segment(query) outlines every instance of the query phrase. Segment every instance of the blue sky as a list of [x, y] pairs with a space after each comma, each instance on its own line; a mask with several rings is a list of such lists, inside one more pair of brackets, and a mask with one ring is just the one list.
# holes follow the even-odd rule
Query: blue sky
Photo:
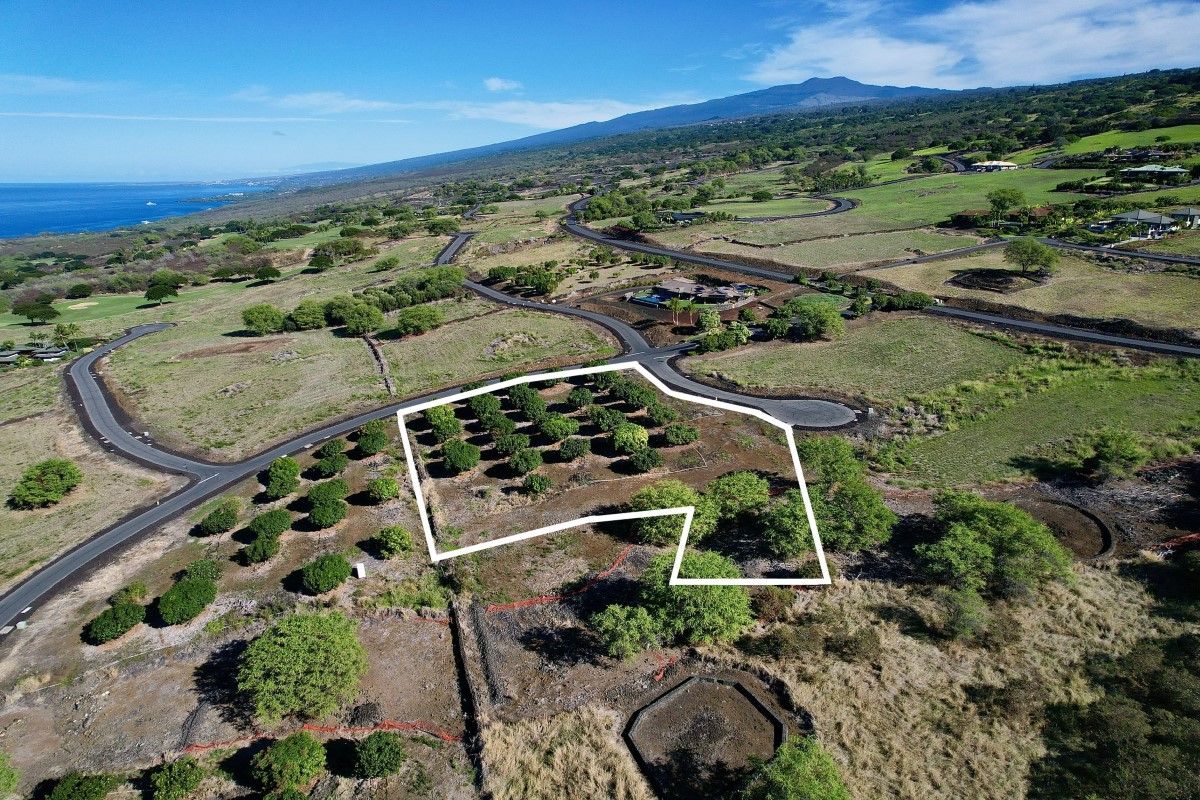
[[207, 0], [203, 3], [11, 1], [0, 6], [0, 182], [212, 179], [275, 174], [389, 160], [500, 141], [647, 108], [719, 97], [813, 77], [844, 75], [868, 83], [963, 88], [1049, 82], [1198, 64], [1193, 34], [1200, 29], [1200, 1], [1156, 1], [1152, 13], [1131, 12], [1128, 0], [1003, 0], [896, 2], [719, 2], [707, 0], [580, 3], [520, 2], [287, 2]]

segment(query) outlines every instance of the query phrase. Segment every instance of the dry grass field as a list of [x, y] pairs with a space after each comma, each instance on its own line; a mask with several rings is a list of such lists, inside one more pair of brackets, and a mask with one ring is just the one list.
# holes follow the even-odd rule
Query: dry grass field
[[[879, 657], [867, 663], [851, 663], [818, 651], [795, 660], [758, 662], [785, 679], [799, 706], [811, 713], [823, 746], [832, 754], [853, 797], [868, 800], [946, 799], [1009, 800], [1026, 796], [1028, 766], [1043, 753], [1038, 705], [1030, 702], [1031, 716], [997, 710], [983, 700], [991, 690], [1030, 681], [1033, 697], [1042, 692], [1049, 701], [1092, 700], [1090, 685], [1081, 674], [1085, 658], [1094, 654], [1121, 655], [1136, 639], [1179, 631], [1177, 625], [1154, 613], [1154, 602], [1142, 584], [1119, 576], [1116, 571], [1077, 566], [1075, 588], [1050, 586], [1027, 604], [1015, 604], [998, 612], [1011, 618], [1014, 642], [990, 649], [944, 641], [920, 632], [925, 620], [936, 619], [939, 610], [922, 589], [864, 580], [837, 580], [831, 589], [800, 594], [798, 624], [853, 631], [867, 626], [879, 634], [882, 646]], [[1012, 698], [1018, 709], [1025, 700], [1018, 694]]]
[[[499, 210], [495, 213], [481, 214], [474, 220], [464, 221], [464, 227], [481, 231], [472, 244], [501, 244], [534, 237], [541, 237], [553, 234], [557, 228], [557, 220], [566, 214], [566, 206], [578, 199], [582, 195], [569, 195], [556, 197], [504, 202], [496, 204]], [[536, 215], [539, 211], [547, 215], [545, 219], [539, 219]]]
[[897, 318], [877, 314], [866, 324], [850, 328], [839, 340], [805, 343], [773, 342], [686, 358], [680, 364], [690, 374], [716, 377], [745, 387], [829, 392], [865, 396], [879, 405], [894, 402], [910, 394], [925, 391], [962, 380], [973, 380], [1016, 364], [1025, 357], [1020, 351], [976, 335], [959, 324], [918, 316]]
[[1060, 262], [1058, 273], [1043, 284], [1006, 294], [983, 290], [975, 290], [946, 284], [956, 275], [966, 271], [984, 269], [1010, 269], [1000, 250], [993, 250], [963, 258], [900, 266], [875, 272], [874, 276], [906, 288], [944, 297], [970, 297], [1017, 306], [1050, 315], [1065, 314], [1096, 318], [1122, 318], [1157, 327], [1199, 328], [1200, 324], [1197, 309], [1200, 305], [1200, 281], [1178, 274], [1132, 274], [1109, 269], [1070, 255], [1064, 255]]
[[966, 247], [980, 243], [980, 237], [926, 230], [915, 230], [861, 235], [815, 240], [763, 249], [717, 240], [704, 243], [696, 248], [702, 252], [716, 254], [734, 254], [762, 258], [802, 267], [825, 268], [837, 266], [843, 267], [903, 259]]
[[460, 263], [469, 270], [480, 275], [486, 275], [489, 269], [500, 266], [519, 266], [531, 264], [540, 264], [552, 260], [562, 263], [583, 255], [590, 249], [580, 240], [565, 234], [554, 234], [553, 238], [543, 244], [533, 245], [511, 246], [510, 252], [505, 252], [506, 246], [495, 244], [467, 245], [470, 252], [460, 259]]
[[[62, 410], [31, 417], [17, 424], [0, 425], [0, 451], [6, 455], [0, 462], [0, 552], [0, 589], [7, 588], [26, 570], [51, 558], [85, 540], [129, 511], [166, 494], [183, 484], [182, 478], [170, 478], [108, 455], [82, 432], [73, 418]], [[3, 501], [26, 467], [49, 458], [72, 459], [84, 473], [84, 481], [56, 505], [45, 509], [17, 511]]]
[[21, 369], [8, 369], [0, 372], [0, 425], [12, 420], [49, 410], [59, 404], [63, 365], [47, 365]]
[[590, 706], [548, 718], [532, 719], [512, 724], [494, 724], [482, 730], [485, 789], [496, 800], [557, 800], [561, 798], [610, 798], [614, 800], [652, 800], [654, 796], [625, 745], [620, 739], [618, 717], [610, 712]]

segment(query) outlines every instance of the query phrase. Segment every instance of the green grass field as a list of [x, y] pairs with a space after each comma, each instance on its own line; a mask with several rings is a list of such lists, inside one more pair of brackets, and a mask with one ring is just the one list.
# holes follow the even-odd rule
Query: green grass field
[[1169, 136], [1172, 143], [1184, 143], [1200, 141], [1200, 125], [1184, 125], [1135, 132], [1113, 131], [1081, 138], [1076, 142], [1065, 145], [1062, 149], [1057, 151], [1051, 146], [1042, 147], [1018, 153], [1008, 159], [1015, 163], [1027, 164], [1052, 152], [1070, 155], [1102, 151], [1110, 147], [1132, 148], [1162, 144], [1154, 141], [1159, 136]]
[[818, 268], [878, 262], [893, 259], [902, 259], [924, 254], [940, 252], [974, 245], [980, 241], [979, 237], [964, 235], [915, 230], [861, 235], [814, 240], [765, 250], [718, 240], [703, 244], [698, 249], [705, 253], [720, 254], [738, 254], [770, 259], [784, 264]]
[[693, 210], [709, 213], [721, 212], [746, 217], [781, 216], [815, 212], [824, 210], [830, 206], [829, 202], [802, 197], [780, 198], [769, 201], [757, 202], [746, 199], [737, 199], [723, 200], [699, 207]]
[[340, 226], [324, 231], [315, 231], [304, 236], [273, 241], [265, 244], [265, 249], [283, 250], [314, 247], [320, 244], [339, 238], [341, 230]]
[[997, 249], [962, 258], [900, 266], [870, 273], [882, 280], [894, 282], [902, 287], [944, 297], [971, 297], [1020, 307], [1047, 314], [1066, 314], [1096, 318], [1122, 318], [1153, 326], [1194, 328], [1200, 325], [1196, 310], [1200, 301], [1200, 280], [1172, 273], [1131, 274], [1103, 267], [1073, 256], [1063, 255], [1058, 273], [1046, 283], [1006, 294], [947, 285], [947, 281], [961, 272], [982, 269], [1010, 269], [1011, 265], [1004, 261], [1002, 250]]
[[1200, 384], [1195, 380], [1153, 372], [1143, 375], [1137, 371], [1119, 372], [1111, 371], [1083, 371], [1042, 392], [1027, 396], [980, 420], [965, 422], [956, 430], [910, 445], [906, 452], [912, 457], [906, 476], [938, 484], [959, 485], [1016, 477], [1023, 473], [1017, 461], [1043, 445], [1107, 425], [1118, 426], [1149, 434], [1161, 432], [1183, 422], [1200, 423]]
[[519, 310], [508, 310], [468, 321], [447, 325], [422, 335], [396, 340], [381, 339], [382, 345], [399, 393], [406, 395], [420, 393], [439, 386], [465, 382], [487, 374], [527, 368], [544, 359], [565, 358], [583, 360], [610, 355], [616, 351], [612, 343], [584, 324], [559, 316]]
[[876, 322], [849, 330], [845, 336], [835, 341], [798, 344], [774, 342], [683, 359], [682, 366], [687, 372], [698, 375], [716, 375], [744, 387], [826, 391], [867, 397], [878, 405], [891, 404], [909, 395], [1000, 371], [1024, 359], [1020, 351], [978, 336], [953, 323], [922, 317], [896, 319], [878, 314]]
[[1195, 257], [1200, 255], [1200, 231], [1187, 231], [1171, 236], [1139, 249], [1139, 252], [1145, 252], [1169, 255], [1174, 255]]

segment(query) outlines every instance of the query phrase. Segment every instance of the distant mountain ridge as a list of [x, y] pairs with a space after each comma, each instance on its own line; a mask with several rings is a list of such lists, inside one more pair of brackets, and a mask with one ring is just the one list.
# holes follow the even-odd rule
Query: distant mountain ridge
[[632, 113], [602, 122], [591, 122], [495, 144], [347, 169], [298, 175], [282, 179], [284, 188], [303, 188], [377, 178], [478, 157], [633, 132], [791, 111], [804, 111], [828, 106], [945, 93], [949, 90], [910, 86], [904, 87], [868, 85], [843, 77], [809, 79], [799, 84], [783, 85], [717, 99]]

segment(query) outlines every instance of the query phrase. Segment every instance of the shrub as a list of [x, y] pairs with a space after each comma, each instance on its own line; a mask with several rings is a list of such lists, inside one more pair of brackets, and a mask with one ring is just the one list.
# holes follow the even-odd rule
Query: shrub
[[634, 423], [624, 422], [617, 426], [611, 433], [613, 446], [621, 453], [632, 454], [647, 447], [649, 443], [649, 435], [646, 429]]
[[389, 439], [386, 433], [382, 432], [370, 432], [361, 434], [357, 439], [356, 444], [359, 451], [364, 457], [372, 456], [384, 450], [388, 445]]
[[287, 790], [308, 782], [317, 777], [325, 770], [326, 754], [324, 747], [307, 732], [301, 731], [274, 743], [254, 757], [252, 764], [252, 774], [265, 790]]
[[77, 772], [72, 772], [64, 776], [57, 781], [46, 800], [102, 800], [119, 785], [120, 781], [116, 776], [104, 774], [96, 775], [87, 775]]
[[520, 475], [524, 475], [531, 472], [541, 466], [543, 462], [542, 454], [537, 450], [533, 449], [523, 449], [513, 454], [508, 461], [509, 466]]
[[248, 330], [258, 336], [263, 336], [273, 333], [283, 332], [285, 321], [285, 314], [279, 309], [268, 304], [261, 304], [246, 308], [242, 312], [243, 323]]
[[705, 493], [715, 505], [721, 519], [733, 519], [739, 516], [760, 511], [767, 506], [769, 498], [769, 485], [766, 480], [749, 471], [739, 471], [723, 475], [710, 482]]
[[662, 455], [656, 450], [648, 447], [636, 451], [629, 456], [629, 462], [633, 469], [640, 473], [648, 472], [656, 468], [663, 466], [664, 461]]
[[548, 477], [534, 474], [530, 474], [525, 477], [522, 484], [525, 492], [531, 495], [538, 495], [543, 494], [551, 488], [552, 482]]
[[572, 389], [567, 397], [567, 401], [574, 409], [582, 409], [592, 404], [595, 398], [593, 392], [585, 387], [580, 386]]
[[602, 406], [594, 405], [588, 408], [588, 417], [600, 430], [606, 433], [610, 433], [626, 421], [625, 415], [619, 411]]
[[505, 456], [510, 456], [518, 451], [526, 449], [530, 447], [531, 441], [529, 435], [513, 433], [496, 437], [494, 444], [494, 448], [497, 454]]
[[468, 402], [469, 407], [476, 418], [481, 420], [490, 415], [501, 411], [502, 405], [500, 398], [494, 394], [490, 393], [484, 393], [473, 397]]
[[185, 570], [184, 574], [186, 578], [204, 580], [214, 582], [220, 578], [221, 574], [221, 569], [219, 564], [212, 559], [205, 558], [191, 563]]
[[480, 420], [484, 428], [494, 437], [509, 435], [515, 432], [516, 428], [516, 424], [507, 416], [500, 412], [496, 412], [487, 416]]
[[205, 535], [214, 535], [224, 533], [233, 529], [237, 524], [240, 508], [240, 504], [237, 498], [230, 497], [226, 499], [204, 517], [199, 524], [199, 530]]
[[662, 426], [675, 421], [679, 416], [678, 412], [671, 408], [657, 401], [650, 404], [647, 408], [647, 415], [654, 426]]
[[10, 757], [7, 753], [0, 751], [0, 797], [5, 797], [15, 792], [20, 779], [20, 772], [10, 764]]
[[559, 452], [560, 456], [563, 460], [568, 462], [576, 460], [591, 452], [591, 440], [580, 437], [572, 437], [563, 441], [559, 448]]
[[625, 659], [629, 659], [646, 649], [657, 645], [659, 638], [659, 626], [644, 608], [618, 605], [611, 605], [592, 617], [591, 624], [604, 642], [610, 656]]
[[397, 315], [395, 330], [399, 335], [404, 336], [419, 334], [432, 330], [442, 324], [444, 318], [439, 308], [427, 305], [417, 305], [402, 309]]
[[550, 440], [556, 442], [578, 433], [580, 427], [577, 421], [558, 413], [551, 413], [544, 416], [538, 424], [540, 432]]
[[720, 314], [716, 310], [710, 309], [704, 309], [698, 314], [696, 326], [700, 331], [707, 332], [715, 331], [720, 328], [721, 324]]
[[398, 482], [393, 478], [382, 477], [368, 481], [367, 488], [367, 492], [373, 502], [381, 503], [399, 496], [400, 492], [400, 487]]
[[459, 439], [453, 439], [444, 443], [442, 450], [443, 462], [447, 469], [455, 473], [461, 473], [474, 468], [479, 462], [481, 455], [480, 449], [474, 445]]
[[329, 478], [342, 472], [349, 466], [349, 457], [344, 453], [340, 453], [322, 458], [315, 462], [313, 466], [314, 472], [321, 477], [325, 478]]
[[456, 417], [453, 410], [448, 406], [443, 405], [427, 409], [422, 413], [425, 420], [430, 425], [435, 439], [439, 442], [445, 442], [462, 434], [462, 425]]
[[120, 589], [109, 598], [108, 602], [113, 606], [124, 603], [139, 603], [145, 600], [149, 592], [147, 585], [143, 582], [139, 581], [135, 581]]
[[238, 690], [247, 696], [257, 716], [269, 725], [288, 715], [319, 717], [329, 714], [342, 702], [352, 696], [359, 680], [367, 668], [365, 652], [356, 637], [357, 623], [336, 612], [327, 614], [299, 613], [283, 618], [250, 643], [242, 657], [237, 676]]
[[868, 548], [885, 542], [890, 538], [892, 529], [898, 520], [897, 516], [884, 505], [882, 493], [872, 487], [861, 477], [856, 477], [840, 483], [827, 491], [814, 491], [811, 496], [823, 543], [831, 548], [850, 551]]
[[247, 526], [247, 530], [257, 538], [264, 537], [276, 538], [286, 531], [291, 527], [292, 521], [290, 513], [282, 509], [275, 509], [256, 516], [250, 522]]
[[807, 516], [807, 512], [802, 493], [796, 488], [787, 492], [783, 500], [772, 506], [763, 516], [764, 537], [773, 553], [778, 556], [786, 558], [794, 558], [814, 549], [815, 542]]
[[99, 645], [122, 636], [138, 624], [144, 621], [146, 610], [144, 606], [133, 602], [117, 602], [102, 612], [88, 624], [85, 633], [85, 637], [90, 644]]
[[339, 438], [333, 438], [324, 443], [316, 452], [317, 458], [325, 458], [337, 455], [343, 453], [346, 447], [346, 440]]
[[153, 800], [179, 800], [196, 790], [207, 775], [207, 770], [192, 756], [185, 756], [174, 762], [162, 765], [150, 777], [150, 782], [153, 787]]
[[286, 456], [274, 459], [268, 470], [268, 477], [265, 492], [269, 499], [280, 499], [290, 494], [300, 487], [299, 476], [301, 471], [298, 462], [293, 458]]
[[548, 414], [548, 407], [546, 401], [539, 395], [535, 393], [521, 402], [518, 407], [524, 417], [529, 421], [535, 424], [540, 424]]
[[410, 552], [413, 546], [413, 539], [411, 533], [402, 526], [389, 526], [378, 531], [369, 539], [381, 556], [388, 559]]
[[795, 592], [775, 586], [763, 586], [752, 596], [752, 604], [755, 612], [761, 621], [769, 623], [782, 621], [786, 618], [789, 611], [796, 602], [796, 596]]
[[159, 613], [165, 623], [169, 625], [175, 625], [190, 621], [200, 614], [217, 596], [217, 587], [212, 580], [200, 578], [185, 578], [179, 581], [160, 597], [157, 604]]
[[10, 494], [9, 502], [14, 507], [20, 509], [29, 509], [45, 507], [57, 503], [83, 480], [83, 473], [73, 462], [63, 459], [47, 459], [28, 468]]
[[243, 549], [243, 556], [247, 564], [251, 564], [264, 562], [277, 555], [281, 548], [278, 538], [266, 535], [257, 537]]
[[307, 491], [306, 498], [311, 505], [315, 505], [326, 502], [345, 499], [349, 494], [349, 487], [347, 482], [343, 479], [338, 478], [315, 484]]
[[355, 775], [362, 778], [381, 777], [397, 774], [401, 769], [407, 757], [400, 737], [395, 733], [383, 731], [376, 731], [357, 743], [355, 747], [356, 762]]
[[664, 437], [668, 445], [675, 446], [683, 445], [692, 443], [698, 440], [700, 435], [699, 429], [695, 427], [682, 424], [673, 424], [667, 426], [664, 432]]
[[826, 641], [826, 650], [848, 662], [855, 663], [872, 663], [877, 662], [882, 652], [882, 644], [878, 633], [872, 627], [863, 627], [853, 632], [843, 630], [831, 634]]
[[[707, 643], [730, 640], [752, 623], [749, 596], [745, 587], [738, 585], [670, 585], [669, 581], [674, 562], [674, 554], [668, 553], [654, 558], [643, 573], [641, 580], [641, 600], [665, 638], [675, 638], [686, 644]], [[680, 575], [686, 578], [741, 578], [738, 568], [726, 558], [714, 552], [687, 552], [683, 558]]]
[[310, 523], [318, 529], [326, 529], [335, 525], [346, 517], [348, 512], [348, 504], [342, 500], [329, 500], [314, 505], [310, 511], [309, 518]]
[[[630, 499], [630, 510], [637, 512], [678, 507], [695, 506], [699, 503], [699, 493], [677, 480], [671, 479], [657, 482], [634, 493]], [[632, 524], [635, 531], [641, 540], [649, 544], [662, 545], [677, 543], [682, 535], [683, 517], [672, 515], [637, 519]]]
[[301, 571], [302, 585], [307, 592], [313, 595], [325, 594], [337, 587], [350, 577], [352, 570], [351, 565], [343, 556], [334, 554], [325, 554], [317, 558], [303, 567]]
[[850, 800], [850, 794], [843, 783], [836, 762], [821, 748], [817, 739], [811, 735], [803, 737], [792, 736], [777, 750], [773, 758], [761, 766], [749, 780], [741, 796], [741, 800]]

